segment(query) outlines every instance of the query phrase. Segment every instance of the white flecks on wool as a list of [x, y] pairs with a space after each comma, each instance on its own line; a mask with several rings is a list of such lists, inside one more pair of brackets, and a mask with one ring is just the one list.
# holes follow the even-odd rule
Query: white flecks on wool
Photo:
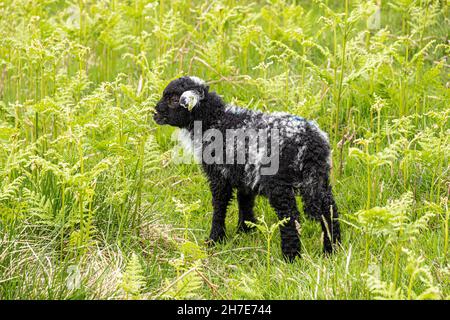
[[331, 151], [328, 156], [327, 159], [327, 164], [329, 165], [330, 169], [333, 167], [332, 158], [332, 151]]
[[313, 195], [315, 192], [315, 188], [311, 187], [313, 185], [314, 181], [314, 179], [310, 176], [301, 183], [304, 188], [309, 191], [310, 196], [314, 196]]
[[261, 176], [261, 174], [260, 169], [261, 171], [262, 158], [266, 151], [265, 149], [263, 150], [258, 150], [255, 157], [255, 161], [252, 174], [250, 175], [251, 177], [251, 188], [254, 189], [260, 180]]
[[[298, 116], [292, 115], [285, 112], [277, 112], [269, 114], [242, 108], [230, 104], [225, 107], [225, 112], [229, 114], [234, 114], [239, 123], [238, 128], [232, 128], [233, 130], [242, 129], [248, 133], [248, 130], [258, 131], [263, 130], [267, 130], [267, 136], [270, 142], [270, 133], [272, 129], [278, 129], [280, 140], [278, 141], [280, 150], [282, 150], [284, 145], [289, 145], [293, 144], [297, 147], [292, 159], [293, 163], [289, 164], [296, 167], [300, 170], [303, 170], [303, 162], [305, 154], [308, 150], [307, 140], [304, 140], [308, 128], [321, 137], [324, 142], [328, 144], [328, 137], [326, 133], [320, 130], [316, 122], [307, 120]], [[247, 146], [242, 145], [243, 140], [237, 139], [237, 145], [225, 145], [226, 153], [236, 152], [228, 149], [240, 148], [239, 150], [247, 149], [246, 151], [247, 155], [244, 167], [244, 181], [247, 186], [254, 190], [256, 189], [261, 181], [261, 170], [263, 163], [263, 157], [267, 155], [267, 150], [260, 145], [253, 143]], [[202, 146], [202, 140], [198, 143], [193, 142], [194, 135], [184, 128], [180, 132], [180, 139], [185, 149], [193, 153], [196, 160], [201, 162]], [[219, 165], [218, 169], [218, 173], [225, 177], [229, 177], [231, 173], [230, 167]], [[308, 185], [314, 183], [311, 178], [299, 183], [303, 185]], [[226, 139], [226, 131], [224, 134], [224, 139]], [[331, 166], [330, 157], [328, 162]]]
[[329, 142], [328, 135], [320, 129], [318, 125], [315, 121], [312, 120], [308, 122], [310, 124], [312, 129], [322, 137], [324, 141], [328, 143]]
[[191, 80], [198, 85], [204, 85], [205, 83], [206, 82], [202, 79], [198, 77], [194, 76], [191, 76], [189, 77], [190, 79]]
[[191, 137], [191, 133], [186, 129], [180, 129], [179, 131], [178, 138], [182, 145], [184, 149], [188, 152], [193, 152], [193, 142]]
[[297, 158], [296, 160], [300, 163], [304, 162], [303, 161], [303, 156], [306, 149], [306, 145], [304, 145], [298, 148]]
[[227, 105], [225, 108], [225, 112], [227, 112], [235, 114], [240, 114], [246, 112], [246, 109], [241, 108], [233, 105]]
[[256, 146], [251, 146], [249, 149], [249, 160], [251, 159], [252, 160], [251, 164], [253, 164], [252, 169], [249, 176], [248, 177], [248, 181], [252, 189], [255, 188], [256, 184], [259, 182], [260, 178], [260, 172], [262, 155], [262, 150], [257, 150]]
[[202, 156], [201, 158], [202, 152], [202, 146], [201, 141], [196, 141], [196, 143], [194, 143], [191, 132], [189, 130], [185, 129], [180, 129], [179, 131], [178, 138], [181, 144], [185, 151], [194, 155], [194, 159], [198, 162], [201, 162]]
[[277, 117], [293, 116], [291, 115], [286, 112], [279, 111], [277, 112], [270, 113], [270, 115]]
[[[257, 111], [241, 108], [230, 104], [225, 107], [225, 112], [236, 115], [241, 118], [241, 123], [240, 128], [246, 130], [251, 129], [255, 129], [259, 130], [263, 129], [268, 131], [268, 137], [270, 140], [270, 129], [278, 129], [280, 138], [279, 145], [280, 150], [285, 144], [294, 143], [299, 145], [295, 161], [300, 170], [302, 169], [303, 154], [307, 148], [302, 142], [308, 123], [304, 118], [283, 112], [276, 112], [268, 114]], [[257, 150], [256, 146], [249, 146], [248, 153], [248, 159], [253, 159], [253, 162], [247, 162], [244, 167], [245, 173], [245, 183], [254, 190], [261, 180], [261, 173], [262, 159], [268, 150]]]
[[305, 152], [307, 148], [307, 146], [305, 145], [301, 145], [303, 146], [298, 147], [296, 156], [294, 159], [294, 165], [301, 171], [303, 170], [304, 162], [303, 163], [304, 157]]
[[260, 181], [261, 177], [261, 168], [263, 164], [263, 158], [268, 155], [267, 143], [267, 139], [270, 138], [270, 130], [266, 128], [259, 130], [257, 139], [259, 141], [258, 145], [249, 145], [248, 156], [249, 165], [246, 165], [246, 177], [247, 185], [254, 189]]
[[221, 174], [226, 178], [228, 177], [229, 173], [229, 172], [228, 168], [224, 167], [221, 169]]
[[253, 190], [259, 181], [260, 177], [259, 170], [259, 166], [257, 166], [254, 164], [247, 163], [245, 166], [245, 183], [250, 187], [251, 187]]
[[[276, 128], [280, 130], [280, 137], [295, 138], [296, 141], [300, 141], [300, 135], [306, 131], [305, 127], [306, 121], [299, 117], [290, 115], [284, 112], [278, 112], [265, 115], [264, 113], [261, 119], [265, 126], [272, 128]], [[284, 141], [282, 139], [281, 143], [282, 145]]]

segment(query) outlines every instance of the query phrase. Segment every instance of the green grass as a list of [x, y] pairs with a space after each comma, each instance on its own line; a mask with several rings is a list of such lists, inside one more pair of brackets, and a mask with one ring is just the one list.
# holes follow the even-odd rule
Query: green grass
[[[160, 1], [7, 1], [0, 4], [0, 299], [164, 299], [169, 298], [252, 299], [448, 299], [450, 295], [449, 229], [450, 155], [449, 9], [446, 1], [381, 1], [380, 24], [368, 23], [377, 8], [374, 1]], [[175, 164], [171, 159], [173, 128], [156, 126], [150, 115], [168, 81], [185, 74], [202, 77], [229, 102], [264, 111], [284, 111], [316, 120], [329, 135], [333, 150], [332, 184], [342, 220], [343, 246], [330, 258], [322, 254], [320, 225], [300, 216], [302, 258], [289, 265], [282, 259], [277, 228], [269, 248], [265, 233], [237, 234], [237, 204], [233, 201], [226, 219], [228, 241], [208, 249], [204, 244], [211, 222], [211, 194], [198, 165]], [[270, 226], [278, 221], [266, 199], [258, 198], [255, 210]]]

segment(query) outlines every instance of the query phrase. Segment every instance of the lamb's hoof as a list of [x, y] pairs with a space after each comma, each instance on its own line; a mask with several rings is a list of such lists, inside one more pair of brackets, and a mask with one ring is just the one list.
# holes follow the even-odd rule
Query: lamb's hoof
[[[244, 222], [240, 222], [238, 223], [238, 227], [237, 229], [238, 233], [248, 233], [255, 230], [256, 229], [255, 226], [250, 226]], [[250, 221], [254, 223], [257, 221]]]
[[329, 256], [333, 254], [339, 247], [341, 242], [340, 235], [339, 233], [338, 235], [336, 235], [333, 242], [332, 243], [329, 239], [325, 239], [323, 242], [323, 253], [327, 256]]
[[296, 251], [290, 252], [283, 252], [283, 256], [286, 261], [290, 263], [293, 263], [297, 257], [300, 258], [301, 258], [300, 252]]
[[206, 240], [205, 238], [205, 242], [204, 240], [206, 246], [208, 247], [212, 247], [216, 244], [215, 243], [212, 239], [208, 238]]
[[225, 239], [225, 235], [222, 235], [218, 236], [211, 237], [213, 236], [211, 236], [205, 240], [205, 242], [206, 246], [211, 247], [215, 246], [215, 244], [220, 243], [222, 243]]
[[324, 245], [323, 250], [323, 252], [325, 256], [329, 256], [333, 255], [338, 248], [339, 244], [336, 243], [332, 245], [328, 244], [329, 245]]

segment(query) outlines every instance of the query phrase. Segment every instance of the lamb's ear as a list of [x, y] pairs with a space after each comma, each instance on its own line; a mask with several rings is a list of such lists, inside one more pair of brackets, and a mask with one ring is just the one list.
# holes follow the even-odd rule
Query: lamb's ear
[[206, 84], [202, 87], [203, 91], [202, 89], [202, 94], [201, 99], [204, 99], [207, 95], [209, 91], [209, 85], [206, 85]]
[[188, 109], [190, 111], [196, 106], [203, 97], [200, 93], [194, 90], [189, 90], [184, 92], [181, 96], [179, 100], [179, 104], [184, 107]]

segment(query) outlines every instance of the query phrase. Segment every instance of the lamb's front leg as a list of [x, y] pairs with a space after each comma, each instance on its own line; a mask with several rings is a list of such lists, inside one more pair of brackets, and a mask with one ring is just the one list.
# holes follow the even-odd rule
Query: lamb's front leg
[[210, 186], [212, 194], [213, 216], [212, 221], [212, 225], [209, 240], [210, 243], [219, 242], [225, 238], [225, 221], [227, 208], [232, 196], [232, 189], [231, 185], [227, 182], [222, 179], [210, 180]]

